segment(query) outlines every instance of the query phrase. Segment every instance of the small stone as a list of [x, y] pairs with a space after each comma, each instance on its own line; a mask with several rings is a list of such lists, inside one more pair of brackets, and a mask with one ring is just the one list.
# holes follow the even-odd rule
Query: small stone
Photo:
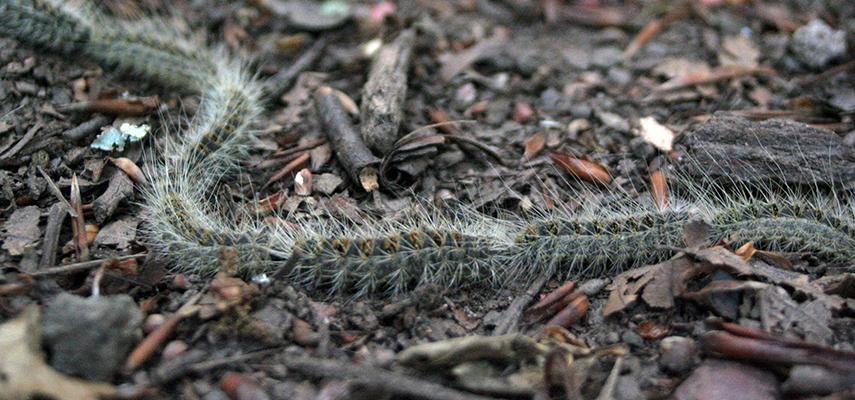
[[71, 375], [83, 377], [92, 380], [109, 381], [132, 347], [141, 337], [139, 329], [143, 319], [141, 312], [131, 297], [126, 295], [81, 297], [63, 293], [52, 299], [46, 307], [42, 321], [45, 345], [51, 354], [51, 365], [58, 370]]
[[186, 342], [179, 340], [174, 340], [166, 344], [162, 353], [163, 360], [171, 360], [184, 353], [189, 347]]
[[143, 330], [146, 334], [150, 333], [156, 329], [164, 323], [166, 319], [163, 314], [155, 313], [146, 317], [143, 324]]
[[597, 116], [600, 121], [607, 126], [622, 133], [627, 133], [631, 131], [631, 126], [629, 122], [624, 118], [619, 115], [610, 112], [602, 111], [597, 111]]
[[607, 47], [603, 48], [600, 48], [594, 51], [591, 60], [592, 67], [597, 67], [605, 69], [613, 66], [625, 60], [625, 57], [623, 51], [615, 47]]
[[313, 186], [313, 190], [317, 193], [325, 195], [331, 195], [338, 191], [344, 181], [338, 176], [334, 174], [328, 173], [324, 173], [314, 177]]
[[463, 106], [467, 106], [473, 103], [477, 100], [478, 91], [474, 84], [470, 82], [467, 82], [455, 91], [454, 101], [459, 105]]
[[804, 26], [795, 31], [792, 36], [790, 43], [790, 50], [802, 64], [810, 68], [816, 69], [820, 69], [827, 65], [830, 61], [839, 58], [845, 54], [846, 50], [845, 32], [833, 29], [819, 19], [814, 19]]
[[600, 292], [605, 285], [609, 282], [607, 279], [592, 279], [585, 282], [579, 286], [578, 290], [584, 293], [588, 296], [591, 297], [595, 295]]
[[625, 86], [631, 83], [633, 78], [632, 73], [628, 69], [622, 68], [610, 68], [607, 73], [607, 79], [612, 82], [619, 86]]
[[688, 372], [694, 364], [697, 348], [694, 341], [685, 337], [671, 336], [662, 339], [660, 343], [660, 351], [661, 355], [659, 361], [660, 367], [665, 371], [677, 375], [683, 375]]
[[639, 348], [644, 347], [645, 343], [644, 339], [638, 334], [632, 331], [625, 331], [621, 336], [621, 340], [632, 347]]

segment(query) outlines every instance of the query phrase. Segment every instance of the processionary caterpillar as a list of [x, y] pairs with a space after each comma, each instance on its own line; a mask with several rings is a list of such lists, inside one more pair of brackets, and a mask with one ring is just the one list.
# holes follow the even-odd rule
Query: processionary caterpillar
[[693, 220], [705, 221], [717, 238], [736, 235], [743, 241], [753, 240], [772, 250], [810, 252], [833, 262], [855, 263], [855, 213], [851, 204], [832, 195], [791, 193], [782, 195], [747, 190], [738, 195], [714, 195], [695, 184], [689, 184], [691, 195], [663, 211], [630, 202], [621, 210], [603, 210], [519, 220], [488, 217], [472, 211], [450, 215], [431, 208], [413, 212], [403, 221], [381, 221], [360, 225], [321, 219], [297, 226], [269, 226], [255, 215], [224, 215], [219, 208], [218, 186], [245, 161], [252, 128], [261, 111], [261, 88], [242, 62], [233, 60], [225, 51], [207, 48], [155, 22], [120, 22], [78, 5], [71, 9], [61, 0], [1, 0], [0, 5], [0, 33], [16, 37], [29, 44], [64, 53], [80, 52], [93, 59], [171, 85], [196, 91], [203, 97], [199, 112], [178, 141], [166, 147], [162, 160], [153, 168], [143, 196], [148, 222], [146, 237], [150, 250], [179, 270], [214, 274], [221, 266], [224, 253], [230, 254], [231, 266], [238, 273], [282, 272], [301, 284], [335, 293], [363, 295], [401, 292], [427, 282], [451, 285], [524, 283], [542, 274], [589, 275], [614, 273], [668, 256], [662, 247], [684, 247], [684, 225]]

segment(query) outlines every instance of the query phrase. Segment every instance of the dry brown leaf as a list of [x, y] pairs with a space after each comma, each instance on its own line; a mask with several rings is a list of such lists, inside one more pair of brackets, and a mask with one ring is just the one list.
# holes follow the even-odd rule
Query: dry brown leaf
[[128, 175], [131, 180], [138, 184], [145, 185], [148, 183], [145, 175], [139, 167], [131, 159], [124, 157], [115, 158], [109, 157], [107, 159], [119, 168]]
[[594, 162], [577, 158], [562, 152], [550, 152], [550, 157], [557, 166], [576, 177], [585, 181], [602, 185], [606, 185], [610, 183], [612, 178], [608, 170], [603, 166]]
[[16, 209], [1, 227], [5, 230], [7, 235], [3, 243], [2, 248], [8, 251], [10, 255], [15, 256], [22, 255], [27, 247], [33, 247], [38, 243], [41, 232], [38, 226], [40, 211], [35, 205]]
[[702, 304], [706, 304], [710, 302], [709, 297], [715, 294], [765, 289], [772, 286], [766, 283], [751, 281], [721, 280], [711, 282], [701, 289], [694, 292], [683, 292], [682, 297], [693, 300]]
[[58, 372], [45, 363], [41, 348], [41, 333], [39, 323], [39, 309], [31, 306], [19, 316], [0, 325], [0, 377], [0, 400], [23, 400], [37, 398], [51, 398], [57, 400], [94, 400], [104, 397], [115, 397], [118, 390], [113, 386], [105, 383], [91, 382], [73, 378]]
[[733, 253], [742, 257], [742, 259], [746, 261], [752, 258], [755, 252], [757, 251], [752, 242], [747, 242]]
[[685, 252], [697, 260], [704, 261], [721, 269], [728, 273], [746, 276], [758, 276], [771, 283], [776, 284], [785, 284], [793, 286], [801, 286], [807, 284], [808, 280], [807, 275], [781, 269], [767, 264], [763, 262], [748, 263], [738, 255], [720, 246], [716, 246], [708, 249], [684, 249]]
[[681, 273], [693, 266], [690, 260], [681, 257], [658, 264], [630, 270], [619, 275], [615, 278], [608, 301], [603, 311], [604, 316], [608, 316], [616, 312], [621, 311], [630, 306], [640, 297], [650, 306], [658, 308], [670, 308], [674, 306], [675, 302], [674, 298], [679, 294], [679, 286], [676, 286], [678, 277], [682, 275]]
[[525, 142], [525, 150], [523, 160], [530, 160], [543, 149], [546, 141], [546, 137], [542, 132], [538, 132], [528, 138]]
[[741, 275], [759, 275], [765, 277], [771, 282], [792, 284], [801, 280], [796, 274], [782, 276], [781, 274], [792, 274], [772, 267], [754, 267], [735, 254], [722, 247], [719, 246], [707, 249], [682, 249], [688, 256], [675, 258], [662, 263], [628, 271], [616, 276], [609, 299], [603, 311], [605, 316], [622, 310], [633, 304], [639, 297], [649, 306], [657, 308], [672, 308], [675, 303], [675, 297], [680, 296], [700, 301], [711, 293], [734, 290], [734, 285], [742, 289], [761, 289], [769, 286], [765, 283], [730, 281], [734, 283], [715, 282], [698, 292], [690, 293], [686, 291], [687, 283], [696, 276], [722, 270], [727, 273]]

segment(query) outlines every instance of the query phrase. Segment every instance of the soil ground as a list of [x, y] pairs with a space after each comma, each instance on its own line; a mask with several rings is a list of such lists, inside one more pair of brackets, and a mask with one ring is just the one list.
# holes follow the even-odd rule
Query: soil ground
[[[651, 117], [678, 135], [689, 135], [717, 111], [727, 111], [757, 122], [774, 117], [828, 129], [848, 147], [855, 141], [855, 92], [850, 51], [855, 28], [855, 5], [845, 1], [647, 1], [453, 1], [350, 4], [350, 19], [331, 20], [303, 2], [273, 1], [231, 2], [209, 0], [169, 4], [148, 0], [140, 3], [111, 1], [107, 11], [122, 15], [167, 15], [202, 41], [223, 44], [250, 60], [262, 81], [278, 74], [307, 52], [316, 52], [311, 62], [288, 81], [280, 98], [268, 99], [259, 137], [244, 170], [223, 190], [237, 202], [277, 195], [283, 198], [283, 210], [302, 212], [317, 204], [351, 217], [392, 218], [414, 203], [453, 199], [482, 214], [515, 219], [537, 210], [648, 200], [651, 172], [665, 170], [684, 153], [679, 141], [671, 150], [641, 135], [641, 119]], [[614, 275], [577, 277], [587, 299], [569, 304], [581, 317], [563, 328], [546, 328], [546, 321], [513, 312], [575, 277], [545, 277], [533, 290], [519, 285], [452, 287], [429, 285], [404, 294], [353, 298], [275, 278], [208, 276], [180, 270], [150, 258], [39, 275], [59, 266], [79, 263], [69, 217], [52, 237], [47, 230], [59, 193], [69, 199], [73, 175], [78, 177], [82, 205], [84, 220], [102, 233], [90, 247], [92, 261], [143, 253], [147, 246], [137, 230], [146, 227], [139, 194], [109, 158], [125, 157], [144, 168], [172, 132], [179, 132], [200, 101], [180, 88], [165, 88], [88, 60], [51, 54], [0, 36], [0, 243], [0, 320], [9, 322], [33, 304], [47, 308], [62, 291], [88, 297], [96, 286], [102, 295], [129, 294], [150, 325], [169, 318], [199, 293], [201, 308], [176, 324], [165, 345], [135, 370], [106, 377], [153, 398], [470, 398], [463, 378], [496, 384], [476, 391], [479, 396], [538, 398], [667, 398], [677, 390], [682, 398], [721, 398], [734, 395], [719, 384], [738, 378], [741, 398], [795, 397], [790, 368], [770, 368], [767, 364], [794, 365], [764, 355], [726, 363], [695, 351], [721, 318], [844, 351], [854, 351], [851, 277], [843, 266], [809, 254], [786, 255], [799, 273], [839, 285], [833, 293], [792, 281], [757, 278], [764, 288], [746, 287], [736, 295], [676, 300], [664, 308], [639, 300], [606, 317]], [[426, 132], [462, 136], [483, 146], [447, 139], [438, 145], [418, 145], [383, 176], [382, 189], [367, 193], [351, 180], [327, 145], [310, 94], [320, 84], [340, 90], [359, 104], [371, 64], [363, 51], [374, 38], [392, 39], [406, 27], [417, 27], [400, 132], [411, 132], [440, 123]], [[403, 351], [416, 345], [461, 337], [492, 337], [500, 330], [530, 338], [557, 337], [538, 357], [505, 347], [485, 352], [502, 358], [462, 364], [476, 372], [404, 368]], [[791, 45], [794, 31], [819, 19], [850, 43], [840, 55], [814, 66]], [[66, 108], [69, 103], [124, 96], [157, 96], [163, 105], [142, 116], [109, 116]], [[153, 127], [147, 139], [110, 152], [89, 147], [101, 127], [125, 122]], [[851, 367], [805, 396], [852, 396]], [[311, 197], [296, 195], [293, 172], [273, 179], [290, 162], [292, 171], [308, 168], [315, 179]], [[560, 167], [570, 158], [612, 178], [607, 185], [593, 185], [576, 169]], [[66, 132], [89, 122], [95, 128], [73, 137]], [[54, 366], [62, 351], [48, 345], [48, 359]], [[126, 355], [104, 352], [120, 366]], [[490, 344], [520, 345], [506, 337]], [[571, 336], [595, 352], [579, 350]], [[566, 361], [570, 351], [577, 351], [577, 362]], [[93, 323], [91, 331], [113, 329]], [[302, 152], [278, 154], [302, 146]], [[310, 49], [318, 39], [325, 47]]]

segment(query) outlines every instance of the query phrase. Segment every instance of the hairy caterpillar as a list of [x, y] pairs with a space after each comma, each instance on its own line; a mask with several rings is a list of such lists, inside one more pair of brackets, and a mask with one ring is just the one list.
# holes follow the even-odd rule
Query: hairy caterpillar
[[823, 195], [744, 194], [736, 196], [706, 195], [700, 187], [686, 200], [663, 211], [633, 203], [620, 212], [612, 209], [537, 217], [524, 220], [493, 218], [471, 212], [449, 215], [433, 209], [414, 211], [401, 221], [377, 221], [363, 225], [319, 219], [287, 226], [265, 224], [260, 218], [233, 210], [227, 213], [218, 198], [218, 187], [246, 156], [247, 143], [252, 139], [251, 128], [261, 112], [261, 89], [240, 61], [231, 61], [226, 52], [209, 49], [169, 30], [151, 29], [150, 25], [114, 21], [91, 10], [66, 10], [64, 2], [44, 0], [0, 0], [0, 32], [19, 37], [24, 42], [61, 52], [81, 51], [91, 58], [162, 82], [196, 91], [202, 96], [201, 109], [179, 142], [165, 148], [163, 161], [155, 166], [144, 194], [148, 225], [148, 248], [179, 270], [212, 273], [224, 268], [236, 273], [282, 272], [299, 283], [331, 292], [363, 295], [404, 291], [425, 282], [453, 285], [525, 282], [540, 274], [608, 274], [667, 256], [660, 247], [683, 247], [684, 225], [693, 220], [707, 221], [717, 238], [737, 234], [742, 241], [755, 240], [775, 250], [809, 251], [835, 262], [851, 263], [855, 258], [855, 222], [851, 205]]

